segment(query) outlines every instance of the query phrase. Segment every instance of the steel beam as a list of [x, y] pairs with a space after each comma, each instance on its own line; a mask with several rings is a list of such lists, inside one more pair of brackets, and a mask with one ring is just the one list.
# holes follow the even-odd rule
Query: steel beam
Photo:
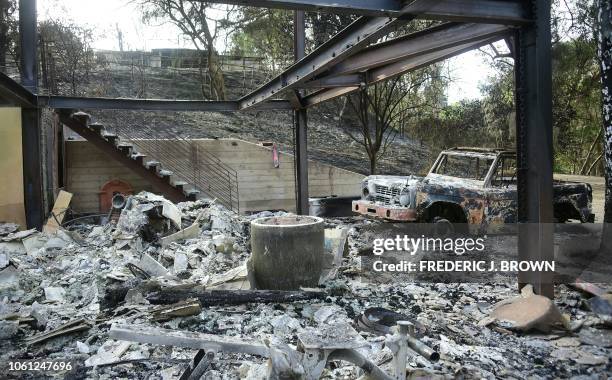
[[[205, 2], [259, 7], [323, 12], [352, 14], [375, 17], [399, 17], [406, 14], [416, 16], [423, 19], [430, 19], [452, 21], [490, 23], [517, 24], [526, 23], [530, 20], [526, 17], [521, 1], [471, 0], [433, 0], [426, 2], [417, 2], [393, 0], [211, 0]], [[408, 10], [404, 7], [409, 4]]]
[[[294, 160], [296, 180], [296, 213], [299, 215], [309, 215], [308, 155], [307, 134], [307, 110], [303, 108], [294, 110], [294, 117], [295, 139], [294, 143], [295, 149], [295, 155]], [[305, 16], [304, 11], [296, 11], [294, 17], [294, 56], [296, 61], [302, 60], [305, 55]], [[295, 95], [301, 100], [303, 93], [299, 92]]]
[[4, 73], [0, 72], [0, 98], [1, 104], [6, 104], [10, 106], [14, 106], [30, 108], [36, 107], [36, 96]]
[[336, 65], [328, 71], [327, 75], [345, 75], [360, 72], [381, 66], [390, 64], [430, 52], [441, 50], [492, 37], [504, 35], [509, 31], [508, 27], [502, 25], [486, 24], [467, 24], [447, 23], [371, 46]]
[[[392, 29], [407, 23], [412, 17], [393, 19], [386, 17], [361, 17], [307, 56], [301, 59], [278, 76], [258, 89], [240, 99], [239, 109], [245, 109], [254, 106], [271, 98], [282, 91], [298, 87], [303, 83], [326, 71], [331, 67], [366, 47], [372, 42], [389, 33]], [[424, 2], [427, 0], [417, 0], [417, 2]]]
[[[379, 67], [369, 71], [365, 75], [366, 81], [360, 85], [371, 85], [406, 73], [444, 60], [461, 54], [496, 41], [499, 36], [456, 46], [442, 50], [419, 55], [385, 66]], [[328, 100], [348, 94], [359, 89], [359, 85], [342, 88], [329, 88], [315, 92], [303, 98], [302, 102], [305, 107], [311, 107]]]
[[358, 86], [363, 83], [365, 84], [365, 76], [362, 74], [350, 74], [352, 75], [332, 76], [326, 76], [319, 79], [312, 80], [300, 85], [300, 88], [307, 89], [328, 88], [343, 87]]
[[[27, 227], [41, 229], [45, 215], [43, 191], [43, 180], [41, 148], [40, 118], [37, 108], [22, 107], [22, 134], [24, 201]], [[35, 94], [38, 90], [37, 85], [37, 31], [36, 0], [20, 0], [19, 5], [20, 58], [21, 76], [21, 82], [27, 91]], [[30, 98], [23, 91], [19, 91], [23, 97]]]
[[[212, 101], [178, 100], [138, 99], [102, 98], [68, 97], [60, 96], [38, 96], [38, 106], [62, 109], [100, 109], [133, 110], [168, 111], [216, 112], [230, 112], [239, 110], [238, 101]], [[285, 100], [270, 100], [258, 105], [255, 109], [259, 111], [266, 110], [292, 110], [293, 108], [289, 102]]]
[[[553, 161], [552, 116], [552, 72], [551, 57], [550, 0], [530, 0], [536, 23], [522, 28], [517, 35], [515, 53], [517, 125], [517, 166], [519, 241], [518, 260], [533, 261], [554, 260], [553, 237]], [[532, 284], [536, 293], [552, 298], [554, 294], [553, 274], [544, 272], [519, 272], [519, 288], [526, 284]]]

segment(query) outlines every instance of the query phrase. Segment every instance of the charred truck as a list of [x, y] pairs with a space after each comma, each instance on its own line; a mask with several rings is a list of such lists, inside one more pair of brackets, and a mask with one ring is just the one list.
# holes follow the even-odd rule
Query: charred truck
[[[426, 177], [408, 176], [369, 176], [362, 182], [361, 199], [352, 203], [353, 212], [390, 221], [401, 222], [438, 222], [463, 223], [474, 225], [490, 226], [517, 222], [517, 165], [515, 152], [497, 149], [455, 148], [441, 152]], [[592, 210], [592, 189], [590, 184], [554, 181], [554, 216], [557, 222], [562, 223], [572, 220], [585, 223], [594, 221]]]

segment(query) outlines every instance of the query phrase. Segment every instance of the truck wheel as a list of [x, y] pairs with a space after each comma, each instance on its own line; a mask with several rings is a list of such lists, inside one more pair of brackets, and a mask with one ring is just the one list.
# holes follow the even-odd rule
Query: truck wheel
[[434, 230], [436, 234], [436, 235], [440, 235], [444, 236], [449, 235], [455, 232], [455, 229], [452, 223], [447, 219], [438, 216], [433, 218], [432, 222], [434, 225]]

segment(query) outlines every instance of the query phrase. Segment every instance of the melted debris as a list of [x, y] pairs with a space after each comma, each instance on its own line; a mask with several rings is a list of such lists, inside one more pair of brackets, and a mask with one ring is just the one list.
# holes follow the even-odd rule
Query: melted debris
[[[109, 340], [108, 333], [112, 324], [142, 325], [232, 337], [297, 346], [299, 334], [337, 324], [350, 324], [358, 330], [365, 311], [372, 308], [382, 308], [405, 316], [419, 327], [419, 340], [441, 353], [440, 361], [433, 363], [414, 353], [408, 357], [409, 372], [414, 376], [448, 378], [593, 378], [612, 373], [610, 333], [607, 316], [590, 312], [585, 295], [564, 286], [558, 286], [555, 306], [569, 321], [569, 329], [557, 328], [545, 333], [512, 331], [488, 318], [497, 303], [516, 296], [516, 283], [465, 284], [407, 283], [373, 284], [361, 276], [360, 253], [367, 244], [362, 230], [380, 227], [380, 223], [357, 218], [327, 219], [327, 228], [349, 228], [349, 249], [335, 278], [322, 285], [325, 297], [286, 303], [252, 303], [229, 306], [221, 305], [202, 307], [190, 300], [170, 308], [153, 305], [147, 300], [147, 291], [168, 287], [202, 286], [206, 288], [241, 289], [245, 287], [245, 263], [249, 256], [249, 222], [256, 217], [284, 215], [266, 212], [250, 216], [237, 215], [212, 202], [202, 201], [176, 204], [181, 226], [163, 214], [168, 201], [149, 194], [141, 194], [132, 198], [133, 206], [124, 210], [118, 220], [103, 226], [82, 224], [51, 234], [17, 232], [13, 225], [0, 226], [3, 236], [0, 243], [0, 360], [70, 360], [74, 365], [72, 370], [40, 373], [7, 373], [8, 378], [178, 379], [198, 351], [193, 349]], [[258, 379], [267, 377], [266, 358], [221, 352], [216, 354], [205, 374], [205, 379]], [[365, 344], [360, 353], [392, 375], [391, 354], [379, 332], [363, 330], [359, 333]], [[321, 377], [325, 379], [357, 379], [361, 371], [347, 362], [337, 361], [328, 365]], [[159, 240], [195, 224], [199, 229], [162, 246]]]

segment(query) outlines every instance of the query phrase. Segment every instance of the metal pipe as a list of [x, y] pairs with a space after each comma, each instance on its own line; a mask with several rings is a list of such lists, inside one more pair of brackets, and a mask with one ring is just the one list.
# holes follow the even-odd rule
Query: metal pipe
[[435, 362], [440, 359], [440, 354], [419, 340], [409, 335], [407, 339], [408, 346], [413, 350], [430, 361]]
[[350, 349], [339, 349], [335, 350], [329, 355], [328, 360], [343, 360], [351, 363], [357, 366], [363, 370], [369, 375], [369, 379], [376, 380], [393, 380], [393, 378], [387, 374], [374, 363], [363, 356], [354, 350]]

